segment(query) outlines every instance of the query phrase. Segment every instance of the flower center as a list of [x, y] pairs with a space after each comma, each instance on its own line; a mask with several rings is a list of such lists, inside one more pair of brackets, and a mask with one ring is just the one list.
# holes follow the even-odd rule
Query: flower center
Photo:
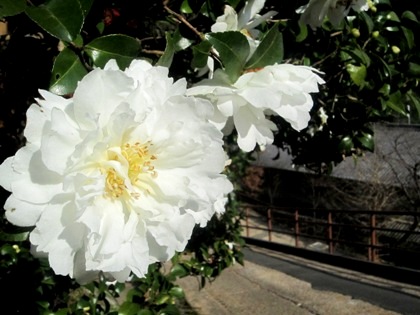
[[118, 173], [113, 167], [106, 170], [105, 192], [106, 196], [113, 198], [119, 198], [125, 194], [128, 194], [133, 197], [138, 198], [140, 193], [133, 191], [133, 187], [142, 188], [145, 192], [150, 192], [147, 185], [142, 178], [145, 174], [153, 178], [157, 178], [157, 173], [152, 164], [155, 159], [156, 161], [156, 156], [150, 153], [149, 148], [152, 145], [149, 141], [144, 144], [137, 143], [133, 144], [126, 143], [121, 149], [121, 155], [113, 154], [110, 156], [110, 160], [115, 160], [121, 162], [122, 165], [127, 165], [127, 169], [125, 174]]

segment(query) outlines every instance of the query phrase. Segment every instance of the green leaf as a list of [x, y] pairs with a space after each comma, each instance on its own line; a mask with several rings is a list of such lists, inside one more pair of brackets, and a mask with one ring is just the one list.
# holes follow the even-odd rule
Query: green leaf
[[280, 62], [283, 58], [284, 53], [283, 44], [283, 39], [281, 34], [278, 29], [278, 24], [275, 24], [270, 30], [262, 39], [256, 50], [246, 64], [246, 69], [251, 69], [260, 68]]
[[240, 75], [243, 69], [249, 54], [250, 49], [246, 36], [239, 32], [229, 31], [231, 32], [213, 33], [206, 34], [207, 40], [213, 45], [219, 54], [221, 60], [223, 64], [225, 70], [228, 76], [232, 83], [236, 81]]
[[369, 34], [373, 31], [374, 25], [374, 23], [370, 16], [367, 13], [363, 11], [359, 13], [359, 14], [365, 22], [366, 27]]
[[137, 315], [151, 315], [155, 314], [150, 310], [146, 309], [142, 309], [144, 310], [139, 310], [141, 311], [137, 312]]
[[176, 305], [167, 305], [167, 306], [157, 314], [162, 315], [179, 315], [181, 314], [180, 311]]
[[170, 295], [175, 297], [178, 298], [184, 298], [185, 296], [184, 290], [180, 287], [174, 287], [170, 289], [169, 292]]
[[388, 96], [390, 94], [391, 88], [390, 84], [385, 83], [379, 90], [378, 92], [385, 96]]
[[82, 10], [83, 16], [86, 17], [90, 10], [92, 6], [93, 2], [93, 0], [78, 0], [81, 8]]
[[189, 14], [193, 13], [193, 11], [190, 6], [188, 0], [184, 0], [181, 5], [180, 11], [185, 14]]
[[364, 65], [358, 66], [356, 66], [352, 64], [348, 64], [346, 67], [346, 69], [350, 76], [352, 80], [356, 85], [360, 87], [364, 85], [366, 76], [367, 73], [366, 68]]
[[346, 154], [350, 153], [353, 148], [354, 148], [354, 144], [351, 137], [347, 136], [343, 137], [338, 146], [339, 152], [342, 153]]
[[167, 294], [162, 294], [158, 296], [155, 301], [155, 304], [159, 305], [166, 304], [171, 300], [171, 296]]
[[26, 1], [24, 0], [2, 0], [0, 3], [0, 18], [4, 18], [3, 17], [16, 15], [24, 11], [25, 11], [26, 5]]
[[166, 32], [165, 36], [166, 38], [166, 47], [164, 53], [159, 59], [157, 63], [158, 66], [170, 67], [171, 64], [175, 53], [175, 46], [174, 41], [169, 32]]
[[404, 11], [401, 17], [404, 19], [414, 21], [414, 22], [418, 22], [418, 20], [415, 14], [411, 11]]
[[187, 276], [189, 273], [187, 269], [183, 266], [179, 264], [177, 264], [173, 266], [170, 272], [170, 276], [175, 277], [182, 277], [180, 278]]
[[85, 51], [91, 58], [95, 66], [102, 67], [111, 59], [115, 59], [121, 69], [125, 69], [138, 54], [140, 49], [140, 43], [134, 38], [125, 35], [115, 34], [105, 36], [96, 38], [85, 46]]
[[4, 231], [0, 231], [0, 239], [1, 241], [10, 242], [21, 242], [27, 240], [29, 235], [29, 232], [13, 233], [5, 233]]
[[64, 95], [73, 93], [77, 86], [78, 81], [80, 81], [87, 73], [86, 69], [83, 65], [79, 58], [71, 49], [65, 48], [56, 58], [53, 68], [50, 82], [50, 86], [49, 90], [54, 93], [60, 95]]
[[129, 301], [125, 301], [120, 307], [118, 311], [118, 315], [135, 315], [140, 311], [140, 307], [139, 304], [130, 302]]
[[352, 48], [348, 47], [342, 50], [349, 55], [356, 61], [359, 63], [366, 65], [366, 67], [369, 67], [371, 60], [369, 56], [362, 50], [357, 48], [351, 47]]
[[362, 132], [362, 135], [356, 138], [361, 145], [366, 149], [370, 151], [373, 151], [374, 149], [374, 139], [372, 135], [368, 133]]
[[400, 91], [398, 91], [390, 95], [389, 99], [385, 102], [386, 106], [391, 109], [404, 116], [408, 115], [407, 114], [405, 109], [404, 104], [402, 100], [402, 96]]
[[212, 46], [207, 40], [201, 42], [201, 43], [197, 45], [192, 47], [193, 53], [193, 57], [191, 65], [194, 68], [198, 68], [196, 69], [203, 68], [207, 63], [207, 59], [209, 55], [210, 50]]
[[415, 63], [413, 62], [409, 62], [408, 67], [408, 74], [415, 77], [420, 78], [420, 64]]
[[192, 40], [190, 40], [182, 36], [178, 28], [174, 33], [173, 36], [173, 42], [175, 47], [175, 51], [177, 52], [183, 50], [184, 50], [192, 45], [194, 41]]
[[391, 11], [386, 15], [386, 19], [390, 21], [399, 22], [400, 22], [400, 19], [399, 19], [397, 14], [395, 12]]
[[296, 42], [300, 42], [304, 41], [307, 37], [308, 33], [308, 28], [306, 24], [300, 21], [299, 22], [299, 34], [295, 37]]
[[407, 45], [410, 50], [414, 48], [415, 44], [414, 33], [410, 29], [403, 26], [401, 28], [403, 31], [406, 41]]
[[52, 0], [37, 7], [28, 7], [26, 10], [26, 14], [41, 27], [49, 33], [61, 40], [68, 42], [73, 41], [80, 32], [84, 19], [83, 11], [78, 0]]

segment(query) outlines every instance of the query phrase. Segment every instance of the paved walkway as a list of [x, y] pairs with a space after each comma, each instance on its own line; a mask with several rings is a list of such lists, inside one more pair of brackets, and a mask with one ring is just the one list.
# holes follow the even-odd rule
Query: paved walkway
[[237, 265], [224, 271], [221, 276], [213, 282], [206, 285], [204, 289], [199, 290], [199, 284], [196, 278], [190, 277], [179, 280], [179, 284], [184, 288], [188, 302], [199, 315], [266, 315], [314, 315], [354, 315], [389, 315], [394, 314], [415, 315], [420, 314], [420, 287], [411, 286], [364, 275], [356, 272], [333, 267], [296, 257], [256, 247], [250, 247], [244, 250], [245, 256], [245, 267]]

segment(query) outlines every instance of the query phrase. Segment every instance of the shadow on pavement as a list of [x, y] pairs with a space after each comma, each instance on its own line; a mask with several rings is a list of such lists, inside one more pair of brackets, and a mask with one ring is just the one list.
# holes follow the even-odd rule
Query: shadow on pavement
[[[341, 272], [336, 268], [329, 268], [324, 265], [325, 269], [321, 269], [311, 266], [311, 262], [303, 259], [293, 259], [293, 256], [287, 254], [287, 259], [281, 257], [282, 253], [277, 253], [264, 249], [251, 247], [243, 249], [246, 260], [256, 264], [276, 270], [298, 279], [302, 280], [311, 284], [313, 289], [336, 292], [377, 305], [383, 308], [404, 314], [420, 314], [420, 297], [402, 290], [409, 288], [405, 284], [388, 281], [381, 281], [381, 285], [375, 284], [374, 280], [370, 279], [368, 283], [363, 274], [353, 272], [348, 274], [346, 271]], [[420, 293], [420, 287], [416, 287], [415, 290]], [[347, 276], [343, 276], [344, 272]], [[412, 288], [415, 286], [408, 286]]]

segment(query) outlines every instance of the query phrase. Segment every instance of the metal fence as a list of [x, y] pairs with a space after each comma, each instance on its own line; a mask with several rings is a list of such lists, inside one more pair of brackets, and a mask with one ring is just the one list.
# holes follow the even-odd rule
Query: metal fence
[[418, 221], [419, 213], [407, 211], [338, 210], [307, 209], [289, 208], [245, 204], [242, 206], [243, 214], [242, 227], [247, 238], [265, 239], [270, 242], [284, 242], [284, 236], [288, 236], [289, 245], [310, 250], [323, 251], [332, 255], [341, 255], [377, 263], [420, 269], [420, 225]]

